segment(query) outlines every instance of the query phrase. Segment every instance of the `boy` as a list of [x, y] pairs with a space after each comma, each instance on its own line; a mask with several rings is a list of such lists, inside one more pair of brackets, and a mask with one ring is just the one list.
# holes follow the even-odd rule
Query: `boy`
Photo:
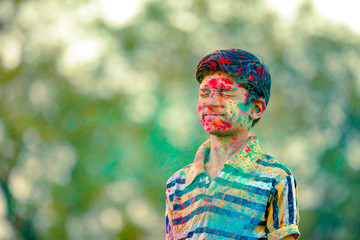
[[299, 218], [296, 195], [297, 191], [296, 181], [290, 170], [279, 161], [263, 152], [259, 147], [257, 137], [250, 134], [250, 129], [258, 122], [265, 110], [270, 97], [271, 79], [268, 69], [257, 57], [250, 53], [240, 49], [228, 49], [217, 51], [206, 56], [200, 61], [197, 68], [196, 77], [200, 85], [199, 91], [198, 114], [205, 131], [210, 134], [210, 139], [200, 146], [195, 157], [194, 163], [184, 167], [172, 175], [167, 182], [166, 197], [166, 238], [175, 240], [182, 239], [204, 239], [208, 240], [229, 239], [298, 239], [300, 235], [298, 228]]

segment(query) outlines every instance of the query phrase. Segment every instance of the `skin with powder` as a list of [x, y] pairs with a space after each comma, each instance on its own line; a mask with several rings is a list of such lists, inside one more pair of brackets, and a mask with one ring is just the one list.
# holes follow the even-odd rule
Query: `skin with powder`
[[265, 101], [262, 99], [251, 99], [246, 89], [240, 86], [229, 76], [220, 72], [216, 72], [205, 77], [200, 85], [199, 91], [198, 114], [201, 122], [205, 130], [210, 134], [211, 142], [211, 148], [209, 160], [204, 167], [212, 180], [216, 177], [217, 173], [221, 170], [225, 161], [248, 139], [251, 126], [253, 119], [260, 118], [265, 109]]
[[[211, 143], [211, 148], [209, 157], [209, 161], [205, 165], [205, 170], [212, 180], [215, 178], [223, 167], [228, 158], [232, 156], [236, 150], [238, 150], [248, 138], [253, 120], [260, 118], [266, 108], [266, 103], [262, 98], [254, 99], [250, 97], [247, 90], [235, 82], [231, 77], [224, 73], [216, 72], [204, 77], [199, 89], [198, 114], [201, 122], [206, 132], [210, 133]], [[295, 240], [293, 234], [281, 239], [284, 240]]]

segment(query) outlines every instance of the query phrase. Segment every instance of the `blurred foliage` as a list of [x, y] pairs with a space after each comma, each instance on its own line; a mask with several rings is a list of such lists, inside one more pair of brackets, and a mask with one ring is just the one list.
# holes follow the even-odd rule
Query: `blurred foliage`
[[[0, 5], [0, 178], [1, 182], [0, 207], [0, 239], [164, 239], [164, 198], [165, 182], [175, 170], [192, 162], [197, 148], [207, 138], [197, 118], [196, 108], [198, 87], [194, 76], [197, 63], [203, 56], [217, 49], [228, 48], [242, 48], [263, 56], [270, 69], [273, 81], [272, 94], [267, 111], [253, 131], [262, 140], [261, 145], [268, 153], [277, 157], [294, 171], [299, 187], [299, 204], [301, 211], [300, 231], [303, 239], [356, 239], [360, 232], [360, 196], [357, 192], [360, 186], [360, 113], [358, 109], [360, 92], [360, 37], [345, 26], [332, 24], [316, 15], [310, 2], [303, 2], [292, 22], [285, 23], [261, 1], [210, 0], [146, 1], [139, 12], [125, 24], [109, 20], [102, 12], [98, 1], [1, 0]], [[112, 7], [121, 13], [121, 4]]]

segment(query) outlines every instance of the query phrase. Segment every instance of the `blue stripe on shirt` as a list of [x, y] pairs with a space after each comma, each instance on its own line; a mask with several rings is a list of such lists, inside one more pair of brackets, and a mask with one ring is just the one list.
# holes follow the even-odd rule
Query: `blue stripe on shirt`
[[187, 179], [184, 179], [178, 178], [174, 180], [166, 185], [167, 188], [171, 188], [171, 187], [175, 186], [176, 182], [178, 184], [184, 184], [186, 180]]
[[[265, 183], [269, 183], [273, 181], [273, 178], [263, 177], [246, 173], [229, 165], [225, 165], [227, 166], [222, 169], [223, 172], [234, 175], [236, 177], [240, 177], [251, 180], [264, 182]], [[228, 166], [230, 167], [227, 167]]]
[[274, 227], [276, 230], [279, 229], [279, 221], [278, 216], [279, 212], [278, 203], [278, 192], [276, 191], [274, 196], [273, 203], [273, 218], [274, 224], [273, 222]]
[[[223, 193], [217, 193], [214, 197], [214, 198], [219, 199], [236, 204], [256, 210], [263, 211], [267, 210], [266, 209], [266, 205], [253, 202], [246, 199], [241, 198], [231, 195]], [[201, 199], [205, 196], [204, 194], [199, 194], [189, 199], [182, 204], [174, 204], [173, 207], [174, 210], [182, 210], [186, 209], [190, 205], [195, 203]], [[212, 196], [206, 195], [206, 197], [210, 198], [211, 200]]]
[[186, 223], [196, 215], [200, 214], [206, 211], [232, 218], [239, 219], [242, 221], [248, 222], [256, 226], [259, 225], [265, 225], [265, 222], [260, 219], [258, 219], [254, 217], [250, 217], [240, 212], [228, 210], [228, 209], [221, 208], [213, 205], [207, 205], [209, 206], [205, 206], [199, 207], [187, 215], [173, 220], [174, 225], [186, 224]]
[[238, 189], [245, 190], [251, 193], [263, 196], [266, 196], [270, 194], [270, 191], [266, 189], [263, 189], [253, 186], [246, 185], [238, 182], [229, 181], [225, 179], [218, 177], [217, 177], [213, 180], [220, 184], [226, 186], [227, 186]]
[[287, 179], [288, 195], [287, 197], [289, 202], [288, 205], [289, 217], [289, 221], [292, 225], [294, 222], [294, 210], [295, 212], [293, 197], [293, 191], [291, 178], [292, 177], [288, 176], [285, 178]]
[[260, 238], [244, 236], [239, 235], [235, 233], [228, 232], [219, 230], [217, 229], [206, 227], [199, 227], [194, 230], [195, 231], [190, 231], [185, 238], [179, 239], [180, 240], [185, 240], [193, 237], [194, 234], [199, 234], [204, 233], [230, 238], [228, 239], [245, 240], [264, 240], [268, 239], [266, 237]]
[[290, 175], [291, 173], [288, 168], [287, 168], [282, 164], [276, 163], [272, 163], [264, 161], [260, 159], [259, 160], [255, 161], [259, 164], [266, 167], [279, 168], [283, 170], [288, 174]]

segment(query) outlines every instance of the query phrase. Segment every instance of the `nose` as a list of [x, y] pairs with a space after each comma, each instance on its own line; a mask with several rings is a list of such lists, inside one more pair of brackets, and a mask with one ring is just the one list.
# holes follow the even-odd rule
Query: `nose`
[[219, 96], [214, 90], [210, 95], [207, 102], [209, 106], [214, 107], [219, 107], [220, 105], [220, 101]]

